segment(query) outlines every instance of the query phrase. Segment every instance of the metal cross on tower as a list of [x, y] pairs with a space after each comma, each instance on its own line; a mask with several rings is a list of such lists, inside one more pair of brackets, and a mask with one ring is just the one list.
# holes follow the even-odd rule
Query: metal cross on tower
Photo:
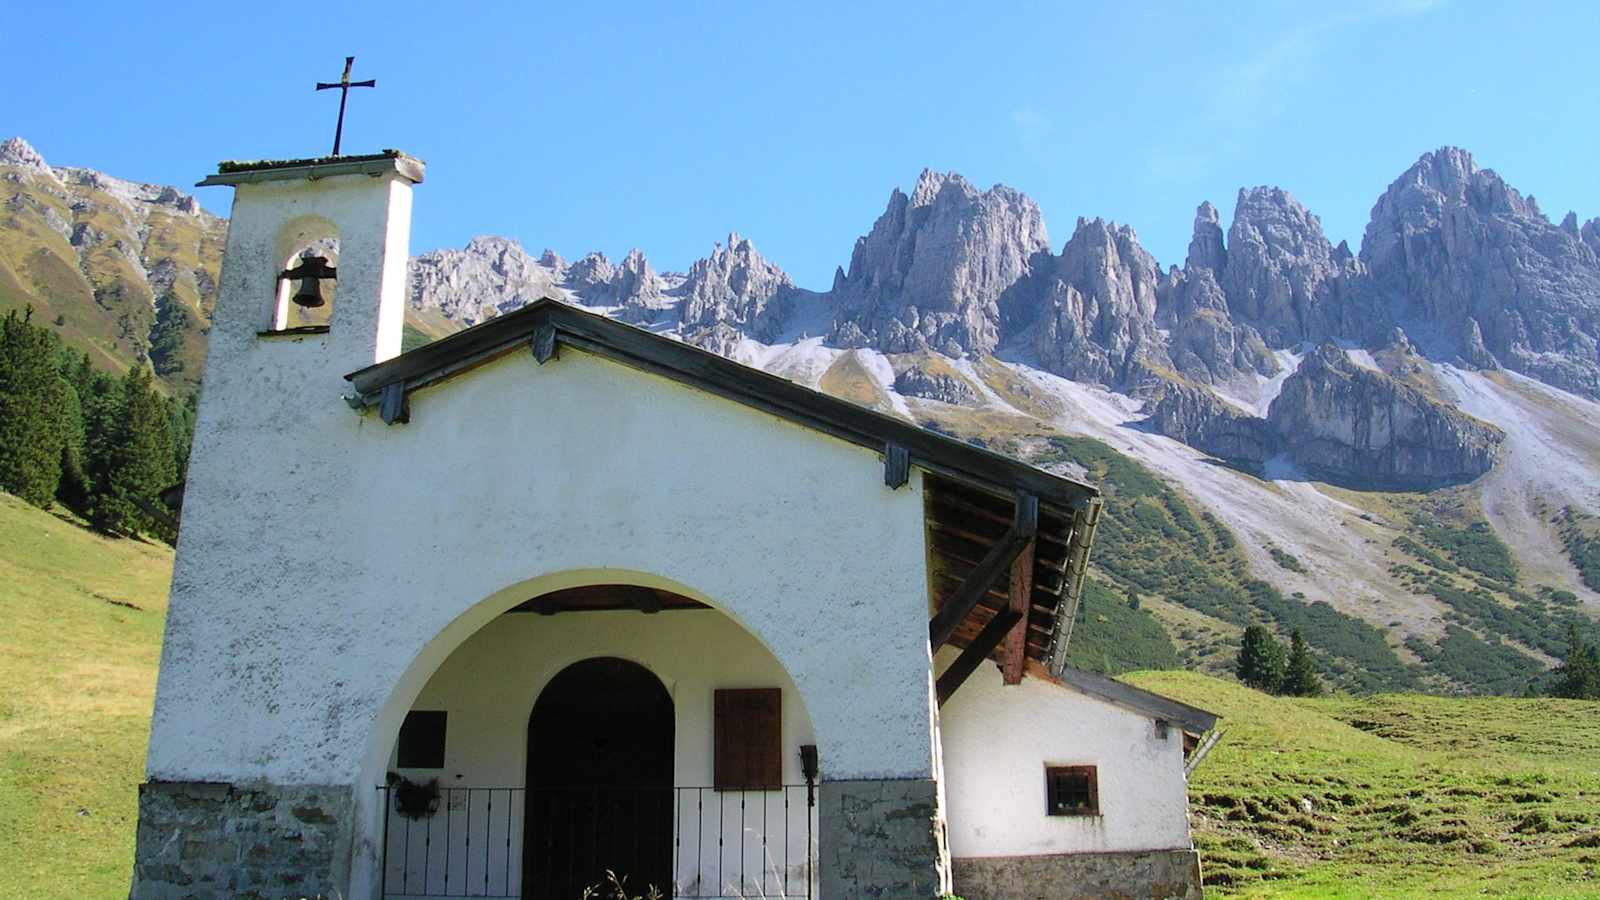
[[352, 82], [349, 77], [353, 66], [354, 56], [345, 57], [345, 64], [341, 79], [338, 83], [328, 83], [318, 82], [315, 89], [318, 91], [337, 88], [341, 90], [341, 97], [332, 154], [334, 156], [340, 155], [340, 148], [343, 122], [349, 89], [355, 87], [373, 88], [376, 84], [375, 80]]

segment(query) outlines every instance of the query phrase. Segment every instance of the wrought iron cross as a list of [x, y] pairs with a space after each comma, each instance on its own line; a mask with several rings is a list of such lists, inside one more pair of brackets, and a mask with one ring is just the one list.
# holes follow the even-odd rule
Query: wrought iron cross
[[318, 91], [337, 88], [341, 90], [341, 97], [332, 154], [335, 157], [340, 155], [340, 147], [342, 135], [342, 128], [349, 88], [357, 87], [373, 88], [376, 84], [375, 80], [352, 82], [350, 76], [353, 65], [354, 57], [345, 57], [345, 64], [341, 79], [338, 83], [328, 83], [318, 82], [315, 89]]

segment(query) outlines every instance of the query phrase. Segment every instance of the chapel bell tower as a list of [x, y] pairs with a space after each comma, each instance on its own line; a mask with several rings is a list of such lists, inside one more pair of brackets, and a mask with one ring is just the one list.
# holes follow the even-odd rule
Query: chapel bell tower
[[405, 305], [412, 186], [423, 181], [424, 163], [397, 151], [380, 154], [282, 162], [224, 163], [199, 186], [232, 186], [235, 191], [213, 322], [207, 378], [254, 369], [265, 377], [270, 371], [286, 390], [299, 378], [282, 378], [291, 366], [312, 382], [305, 385], [323, 395], [342, 386], [344, 374], [399, 355]]

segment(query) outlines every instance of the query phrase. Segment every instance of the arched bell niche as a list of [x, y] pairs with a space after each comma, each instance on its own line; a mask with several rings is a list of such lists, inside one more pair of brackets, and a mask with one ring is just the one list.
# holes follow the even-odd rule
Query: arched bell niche
[[340, 242], [337, 226], [321, 216], [303, 216], [290, 221], [280, 231], [275, 247], [280, 268], [269, 312], [268, 331], [290, 331], [300, 329], [325, 329], [330, 325], [336, 290]]

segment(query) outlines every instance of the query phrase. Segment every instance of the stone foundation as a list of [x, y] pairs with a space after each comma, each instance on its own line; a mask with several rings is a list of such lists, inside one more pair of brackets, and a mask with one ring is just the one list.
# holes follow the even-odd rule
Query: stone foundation
[[936, 784], [932, 779], [824, 781], [819, 789], [819, 867], [821, 896], [844, 898], [933, 898], [947, 881], [941, 865]]
[[149, 782], [140, 786], [136, 855], [130, 900], [206, 900], [210, 898], [242, 898], [268, 900], [343, 896], [348, 884], [353, 799], [349, 787], [252, 785], [241, 786], [219, 783]]
[[1148, 851], [953, 859], [954, 892], [968, 900], [1140, 900], [1202, 900], [1202, 890], [1199, 854], [1192, 850]]

